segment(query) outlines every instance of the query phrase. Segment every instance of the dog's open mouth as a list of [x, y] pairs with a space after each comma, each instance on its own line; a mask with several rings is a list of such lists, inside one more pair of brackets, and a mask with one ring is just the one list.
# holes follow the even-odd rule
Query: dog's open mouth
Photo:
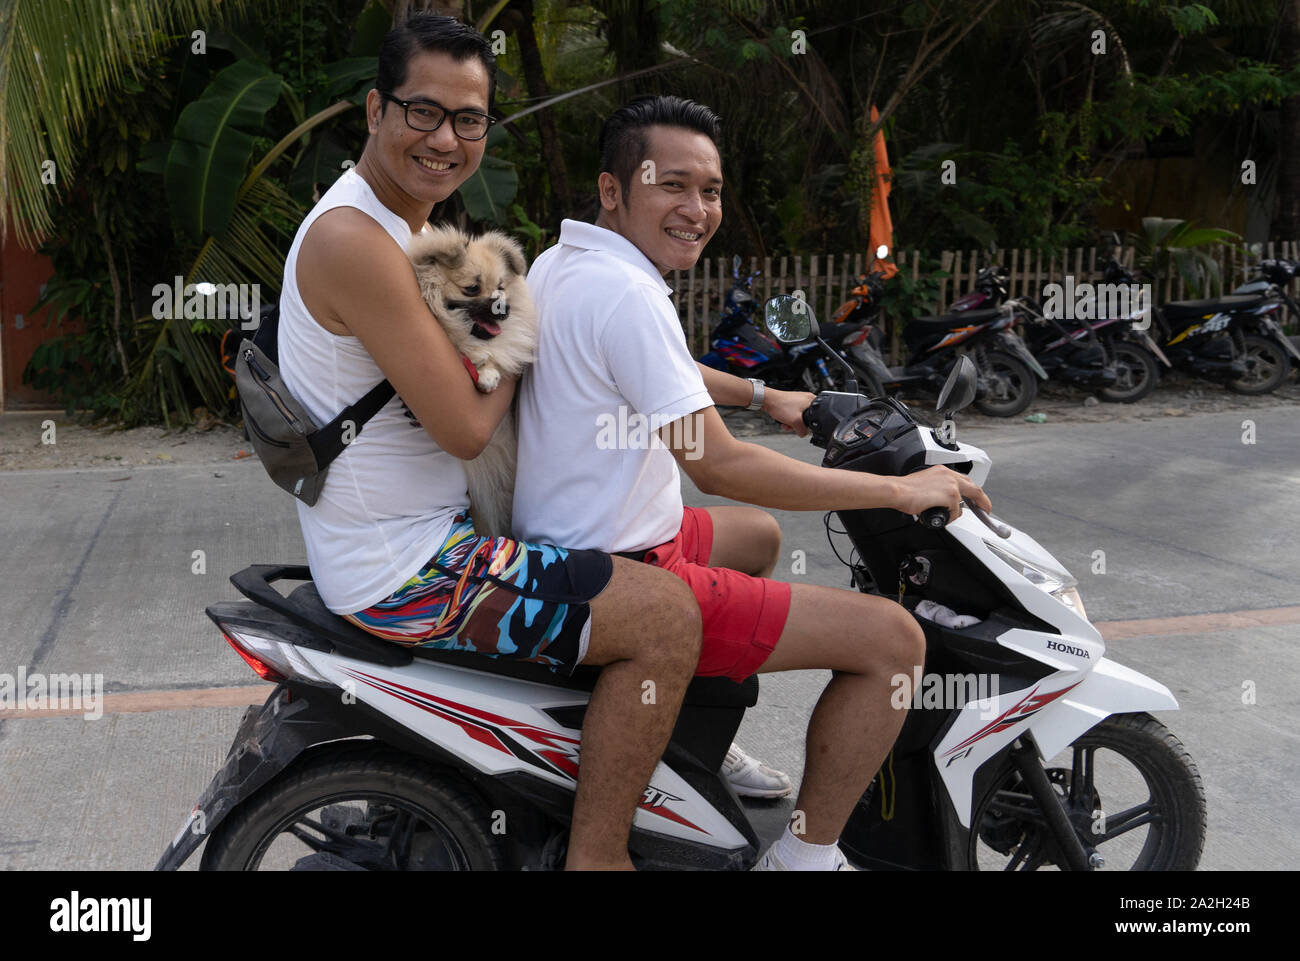
[[478, 339], [491, 339], [501, 334], [501, 323], [508, 314], [508, 310], [503, 313], [498, 306], [498, 301], [455, 301], [447, 300], [447, 308], [465, 310], [472, 324], [471, 334]]

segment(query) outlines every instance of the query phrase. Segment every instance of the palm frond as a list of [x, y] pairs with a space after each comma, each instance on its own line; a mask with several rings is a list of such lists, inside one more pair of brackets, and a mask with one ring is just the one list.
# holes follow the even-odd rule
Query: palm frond
[[[119, 87], [142, 61], [193, 32], [250, 8], [250, 0], [10, 0], [0, 7], [0, 192], [0, 238], [6, 236], [11, 206], [19, 242], [32, 249], [54, 228], [49, 210], [56, 193], [71, 180], [78, 156], [77, 131], [109, 92]], [[42, 182], [52, 160], [55, 184]]]

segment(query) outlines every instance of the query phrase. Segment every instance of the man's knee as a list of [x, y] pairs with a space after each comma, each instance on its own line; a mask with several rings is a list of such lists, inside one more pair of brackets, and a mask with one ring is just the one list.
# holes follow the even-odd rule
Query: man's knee
[[926, 643], [924, 631], [913, 615], [906, 608], [894, 603], [892, 607], [889, 629], [890, 633], [890, 643], [886, 646], [891, 666], [901, 671], [909, 672], [915, 666], [924, 664]]
[[756, 526], [757, 555], [760, 561], [760, 570], [773, 570], [779, 561], [781, 548], [782, 534], [779, 523], [774, 516], [763, 511]]
[[899, 604], [879, 598], [870, 598], [870, 607], [861, 612], [863, 624], [869, 625], [861, 652], [860, 673], [891, 677], [900, 673], [910, 675], [914, 667], [924, 664], [926, 645], [924, 632], [912, 614]]
[[622, 659], [634, 660], [670, 675], [685, 677], [692, 675], [698, 662], [702, 639], [702, 618], [698, 602], [689, 586], [679, 577], [668, 571], [644, 564], [616, 559], [616, 573], [610, 589], [597, 599], [602, 622], [606, 630], [618, 636], [617, 648]]
[[663, 612], [659, 643], [646, 651], [647, 658], [661, 662], [669, 671], [693, 673], [699, 659], [702, 642], [702, 617], [697, 599], [688, 585], [674, 574], [670, 578], [656, 583], [660, 604], [659, 609]]

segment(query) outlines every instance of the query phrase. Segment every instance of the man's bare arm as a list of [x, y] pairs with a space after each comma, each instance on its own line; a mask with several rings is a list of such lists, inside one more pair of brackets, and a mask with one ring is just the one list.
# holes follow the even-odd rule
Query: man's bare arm
[[442, 449], [461, 459], [473, 459], [484, 449], [509, 406], [517, 379], [506, 377], [494, 392], [484, 395], [476, 389], [457, 352], [420, 295], [409, 260], [387, 232], [370, 217], [353, 208], [341, 207], [323, 214], [305, 236], [298, 258], [298, 286], [313, 316], [336, 323], [357, 337], [427, 432]]
[[813, 510], [892, 508], [916, 515], [933, 506], [946, 506], [954, 518], [959, 514], [963, 495], [985, 510], [992, 509], [985, 492], [963, 475], [942, 467], [933, 467], [905, 477], [890, 477], [807, 464], [761, 446], [737, 440], [729, 433], [715, 409], [707, 408], [660, 429], [660, 436], [676, 457], [678, 464], [702, 492], [774, 509]]
[[[802, 420], [802, 414], [815, 398], [815, 394], [798, 391], [784, 391], [767, 387], [764, 394], [763, 411], [785, 426], [793, 430], [800, 436], [804, 436], [809, 432]], [[707, 391], [716, 405], [746, 407], [750, 404], [753, 394], [753, 385], [747, 380], [697, 362]]]

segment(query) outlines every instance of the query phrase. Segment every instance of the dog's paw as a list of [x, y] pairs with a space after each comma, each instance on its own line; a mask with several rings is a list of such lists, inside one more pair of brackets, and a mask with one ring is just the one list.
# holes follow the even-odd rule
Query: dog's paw
[[489, 393], [495, 390], [499, 385], [501, 378], [501, 374], [499, 370], [494, 367], [480, 367], [478, 373], [477, 387], [482, 392]]

